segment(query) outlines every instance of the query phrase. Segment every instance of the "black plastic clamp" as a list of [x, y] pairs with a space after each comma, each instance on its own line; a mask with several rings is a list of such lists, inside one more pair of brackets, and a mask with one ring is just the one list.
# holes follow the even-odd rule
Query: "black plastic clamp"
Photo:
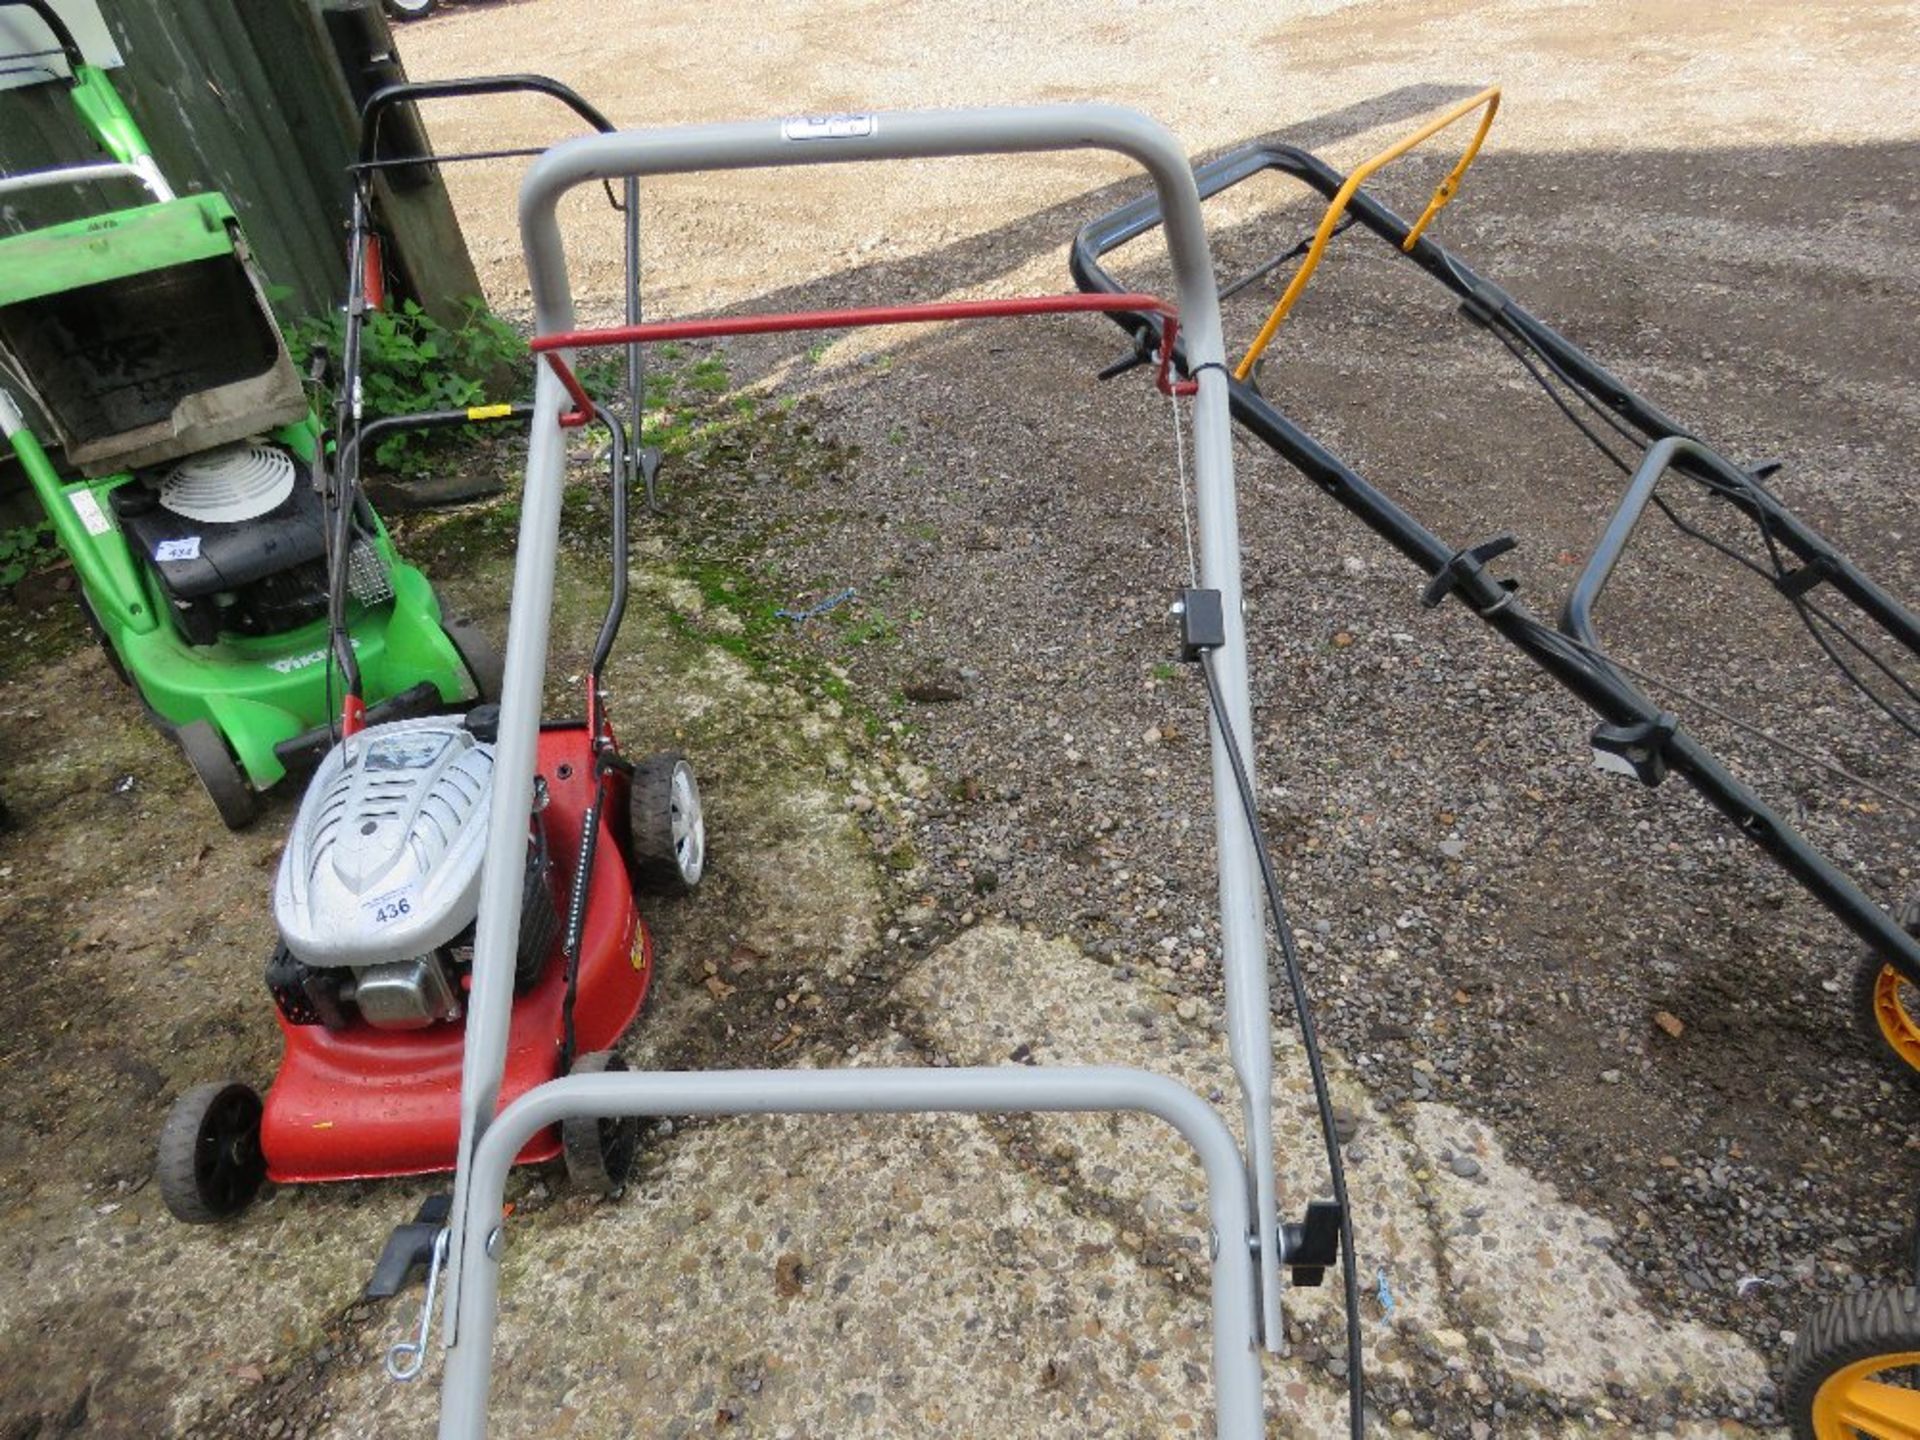
[[1839, 570], [1834, 557], [1826, 553], [1820, 553], [1798, 569], [1783, 573], [1774, 582], [1781, 595], [1797, 601], [1822, 583], [1832, 578]]
[[1643, 784], [1650, 788], [1657, 786], [1667, 775], [1666, 748], [1678, 729], [1678, 718], [1671, 713], [1662, 712], [1651, 720], [1619, 725], [1601, 724], [1591, 734], [1591, 744], [1597, 756], [1614, 757], [1615, 763], [1606, 767], [1628, 770]]
[[451, 1195], [437, 1192], [423, 1200], [413, 1221], [396, 1227], [390, 1234], [364, 1292], [364, 1299], [388, 1299], [407, 1287], [416, 1270], [423, 1270], [430, 1264], [437, 1236], [446, 1225], [451, 1211]]
[[1494, 578], [1484, 571], [1487, 562], [1516, 548], [1519, 541], [1511, 534], [1502, 534], [1456, 553], [1433, 575], [1422, 593], [1421, 602], [1425, 608], [1435, 608], [1456, 591], [1483, 617], [1489, 617], [1507, 605], [1518, 586], [1518, 580]]
[[1102, 381], [1114, 379], [1140, 366], [1155, 363], [1158, 357], [1156, 333], [1144, 324], [1133, 332], [1133, 352], [1099, 370], [1096, 378]]
[[1316, 1287], [1322, 1284], [1327, 1269], [1338, 1263], [1340, 1251], [1342, 1211], [1337, 1203], [1330, 1201], [1311, 1201], [1308, 1205], [1304, 1222], [1283, 1222], [1280, 1226], [1280, 1262], [1290, 1268], [1291, 1283], [1297, 1286]]
[[1219, 589], [1189, 588], [1181, 590], [1171, 612], [1178, 620], [1180, 634], [1180, 660], [1189, 663], [1198, 660], [1204, 653], [1222, 647], [1226, 641], [1223, 599]]

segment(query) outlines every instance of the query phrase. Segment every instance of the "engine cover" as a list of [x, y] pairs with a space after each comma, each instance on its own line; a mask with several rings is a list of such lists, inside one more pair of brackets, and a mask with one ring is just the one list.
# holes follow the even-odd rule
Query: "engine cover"
[[310, 967], [365, 967], [415, 959], [454, 941], [476, 916], [494, 766], [492, 745], [479, 742], [458, 718], [428, 717], [373, 726], [333, 748], [320, 765], [302, 801], [276, 876], [273, 911], [283, 942], [295, 957]]

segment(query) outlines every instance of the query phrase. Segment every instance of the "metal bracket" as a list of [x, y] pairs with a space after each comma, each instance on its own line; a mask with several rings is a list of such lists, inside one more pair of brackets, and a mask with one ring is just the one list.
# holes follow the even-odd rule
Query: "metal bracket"
[[1421, 602], [1425, 608], [1435, 608], [1456, 591], [1484, 618], [1507, 606], [1518, 586], [1518, 580], [1497, 578], [1485, 574], [1485, 563], [1517, 548], [1518, 541], [1511, 533], [1503, 534], [1456, 552], [1432, 577], [1422, 593]]
[[1326, 1270], [1339, 1262], [1342, 1210], [1334, 1201], [1312, 1201], [1308, 1205], [1304, 1222], [1284, 1222], [1278, 1227], [1280, 1262], [1289, 1267], [1292, 1285], [1304, 1287], [1318, 1287], [1323, 1283]]
[[1623, 725], [1603, 724], [1595, 728], [1590, 739], [1597, 767], [1636, 778], [1648, 788], [1656, 787], [1665, 777], [1667, 772], [1666, 748], [1678, 729], [1678, 718], [1670, 712], [1662, 712], [1652, 720]]

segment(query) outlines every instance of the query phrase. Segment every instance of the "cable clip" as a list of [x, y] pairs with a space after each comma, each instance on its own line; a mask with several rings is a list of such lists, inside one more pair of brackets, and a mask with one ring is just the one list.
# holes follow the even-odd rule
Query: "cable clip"
[[1652, 719], [1629, 724], [1603, 724], [1596, 727], [1590, 737], [1595, 767], [1637, 779], [1648, 788], [1656, 787], [1667, 774], [1666, 748], [1678, 729], [1678, 718], [1670, 712], [1661, 712]]
[[1516, 579], [1492, 577], [1485, 572], [1485, 563], [1515, 549], [1518, 543], [1513, 534], [1502, 534], [1456, 553], [1434, 574], [1422, 593], [1421, 602], [1425, 608], [1435, 608], [1456, 591], [1484, 618], [1490, 617], [1508, 605], [1519, 585]]
[[1833, 556], [1823, 552], [1814, 556], [1810, 561], [1798, 569], [1781, 573], [1773, 582], [1781, 594], [1791, 600], [1799, 600], [1821, 584], [1833, 578], [1840, 571]]
[[1223, 599], [1218, 589], [1189, 588], [1181, 590], [1169, 613], [1178, 621], [1180, 633], [1180, 659], [1189, 664], [1207, 652], [1222, 647], [1226, 642]]
[[1308, 1204], [1304, 1222], [1282, 1222], [1279, 1227], [1279, 1262], [1289, 1267], [1292, 1285], [1304, 1287], [1317, 1287], [1323, 1283], [1325, 1270], [1339, 1262], [1342, 1210], [1338, 1203], [1331, 1201], [1313, 1201]]

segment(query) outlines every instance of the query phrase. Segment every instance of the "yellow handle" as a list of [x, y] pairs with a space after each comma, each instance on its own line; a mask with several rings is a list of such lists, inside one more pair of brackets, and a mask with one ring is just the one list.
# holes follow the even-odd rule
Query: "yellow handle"
[[509, 404], [493, 404], [468, 408], [466, 414], [469, 421], [482, 421], [510, 417], [513, 407]]
[[1236, 379], [1245, 380], [1304, 289], [1355, 192], [1374, 173], [1479, 108], [1485, 112], [1461, 159], [1443, 180], [1403, 243], [1403, 249], [1410, 251], [1430, 223], [1458, 191], [1459, 183], [1479, 153], [1499, 107], [1500, 91], [1497, 86], [1487, 88], [1353, 169], [1330, 203], [1301, 264], [1234, 373]]

